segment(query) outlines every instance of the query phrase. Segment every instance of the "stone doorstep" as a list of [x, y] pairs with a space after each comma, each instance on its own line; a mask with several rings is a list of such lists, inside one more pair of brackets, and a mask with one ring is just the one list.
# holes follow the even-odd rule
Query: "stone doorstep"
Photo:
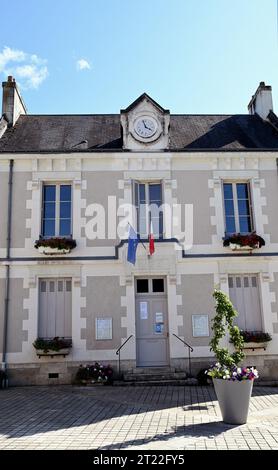
[[114, 381], [113, 386], [137, 386], [143, 386], [147, 387], [152, 386], [162, 386], [160, 387], [167, 386], [196, 386], [198, 383], [197, 379], [191, 378], [187, 379], [181, 380], [176, 379], [172, 380], [149, 380], [145, 381], [141, 380], [133, 381]]

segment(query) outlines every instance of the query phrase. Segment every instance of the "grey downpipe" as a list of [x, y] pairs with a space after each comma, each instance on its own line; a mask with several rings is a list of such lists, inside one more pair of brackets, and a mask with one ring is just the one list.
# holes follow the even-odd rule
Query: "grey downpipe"
[[11, 228], [12, 206], [12, 198], [13, 176], [13, 170], [14, 160], [10, 160], [9, 171], [8, 196], [8, 208], [7, 231], [7, 241], [6, 262], [7, 260], [6, 269], [5, 297], [4, 310], [3, 338], [3, 353], [2, 357], [3, 365], [4, 369], [6, 369], [6, 362], [7, 344], [8, 322], [9, 313], [10, 293], [10, 259], [11, 237]]

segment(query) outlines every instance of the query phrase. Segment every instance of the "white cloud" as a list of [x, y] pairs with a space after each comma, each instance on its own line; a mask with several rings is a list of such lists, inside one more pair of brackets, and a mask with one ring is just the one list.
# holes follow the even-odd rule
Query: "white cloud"
[[12, 75], [19, 80], [20, 85], [24, 88], [38, 88], [41, 83], [45, 80], [48, 75], [48, 70], [46, 64], [46, 60], [39, 57], [35, 54], [29, 54], [19, 50], [12, 49], [6, 46], [0, 53], [0, 73], [3, 73], [5, 76]]
[[77, 60], [76, 64], [77, 70], [82, 70], [89, 69], [87, 70], [91, 69], [91, 67], [88, 61], [84, 59], [80, 59], [78, 60]]

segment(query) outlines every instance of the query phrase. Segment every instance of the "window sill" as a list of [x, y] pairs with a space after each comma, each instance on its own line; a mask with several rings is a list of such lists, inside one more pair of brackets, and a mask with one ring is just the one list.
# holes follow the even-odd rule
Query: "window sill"
[[232, 243], [231, 244], [230, 242], [229, 247], [232, 251], [249, 251], [249, 252], [259, 248], [259, 245], [252, 247], [248, 245], [243, 246], [238, 244]]

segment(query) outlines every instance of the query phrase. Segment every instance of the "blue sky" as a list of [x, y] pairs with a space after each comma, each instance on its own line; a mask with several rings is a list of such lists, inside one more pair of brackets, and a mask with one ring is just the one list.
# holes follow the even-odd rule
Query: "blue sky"
[[10, 3], [0, 0], [2, 15], [0, 22], [0, 75], [3, 80], [9, 72], [20, 82], [24, 100], [30, 113], [48, 114], [85, 113], [118, 113], [121, 108], [125, 108], [144, 91], [173, 113], [225, 113], [246, 113], [249, 100], [261, 80], [273, 86], [274, 108], [278, 114], [278, 55], [277, 32], [277, 0], [125, 0], [14, 0]]

